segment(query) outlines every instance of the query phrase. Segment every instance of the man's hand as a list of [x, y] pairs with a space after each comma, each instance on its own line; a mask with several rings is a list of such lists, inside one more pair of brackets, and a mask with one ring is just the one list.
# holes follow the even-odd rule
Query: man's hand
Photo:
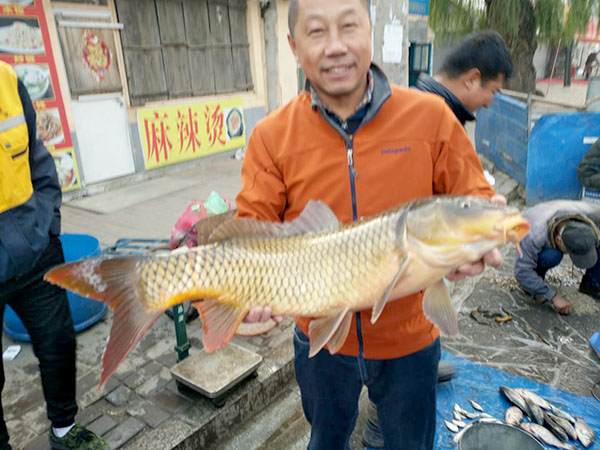
[[[488, 265], [498, 269], [502, 263], [502, 258], [498, 249], [494, 249], [484, 255], [480, 260], [473, 263], [465, 264], [462, 265], [446, 276], [449, 281], [457, 281], [468, 276], [473, 276], [481, 274], [484, 270], [486, 265]], [[505, 206], [508, 202], [502, 194], [496, 194], [489, 199], [493, 203]]]
[[551, 301], [554, 308], [557, 312], [563, 315], [570, 315], [573, 311], [573, 307], [571, 303], [563, 297], [555, 294]]
[[270, 306], [258, 306], [252, 308], [245, 317], [243, 321], [248, 323], [265, 322], [272, 318], [276, 323], [280, 323], [283, 319], [283, 316], [277, 315], [272, 315], [272, 311]]

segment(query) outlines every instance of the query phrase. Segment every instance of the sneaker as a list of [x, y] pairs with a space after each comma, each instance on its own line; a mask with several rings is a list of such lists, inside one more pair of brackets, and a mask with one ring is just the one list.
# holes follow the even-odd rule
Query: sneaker
[[108, 447], [103, 439], [79, 424], [76, 423], [67, 434], [60, 438], [55, 435], [51, 428], [49, 432], [49, 439], [51, 448], [57, 450], [70, 450], [74, 449], [83, 450], [104, 450]]
[[600, 300], [600, 290], [596, 289], [592, 284], [588, 277], [584, 276], [580, 284], [579, 288], [579, 292], [586, 294], [596, 299], [596, 300]]

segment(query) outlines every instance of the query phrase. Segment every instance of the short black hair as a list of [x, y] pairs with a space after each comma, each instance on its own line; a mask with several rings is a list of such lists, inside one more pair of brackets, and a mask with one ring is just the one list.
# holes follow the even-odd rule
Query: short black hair
[[474, 68], [480, 70], [482, 83], [485, 83], [501, 74], [508, 78], [512, 75], [513, 67], [510, 52], [505, 42], [498, 32], [492, 30], [475, 31], [466, 37], [446, 56], [439, 71], [450, 78], [456, 78]]
[[[288, 15], [288, 26], [290, 35], [294, 38], [294, 33], [293, 31], [298, 19], [298, 0], [290, 0], [289, 4]], [[365, 7], [366, 11], [369, 11], [370, 4], [370, 0], [360, 0]]]

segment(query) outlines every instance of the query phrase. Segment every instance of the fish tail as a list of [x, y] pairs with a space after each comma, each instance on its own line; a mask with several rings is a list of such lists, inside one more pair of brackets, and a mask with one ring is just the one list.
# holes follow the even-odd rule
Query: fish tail
[[61, 265], [54, 268], [45, 274], [44, 279], [49, 282], [70, 290], [80, 295], [98, 300], [106, 304], [115, 313], [107, 344], [102, 356], [102, 372], [98, 388], [100, 388], [115, 371], [121, 363], [131, 352], [147, 331], [162, 314], [163, 310], [149, 310], [145, 307], [144, 290], [136, 288], [136, 267], [141, 258], [136, 255], [111, 258], [97, 257]]

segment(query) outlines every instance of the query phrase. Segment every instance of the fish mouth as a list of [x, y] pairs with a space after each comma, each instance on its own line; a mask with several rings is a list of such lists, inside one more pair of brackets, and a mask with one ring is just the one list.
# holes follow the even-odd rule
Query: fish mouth
[[531, 226], [528, 220], [522, 216], [518, 211], [505, 217], [496, 223], [494, 230], [502, 233], [504, 243], [514, 243], [520, 251], [518, 244], [528, 233]]

